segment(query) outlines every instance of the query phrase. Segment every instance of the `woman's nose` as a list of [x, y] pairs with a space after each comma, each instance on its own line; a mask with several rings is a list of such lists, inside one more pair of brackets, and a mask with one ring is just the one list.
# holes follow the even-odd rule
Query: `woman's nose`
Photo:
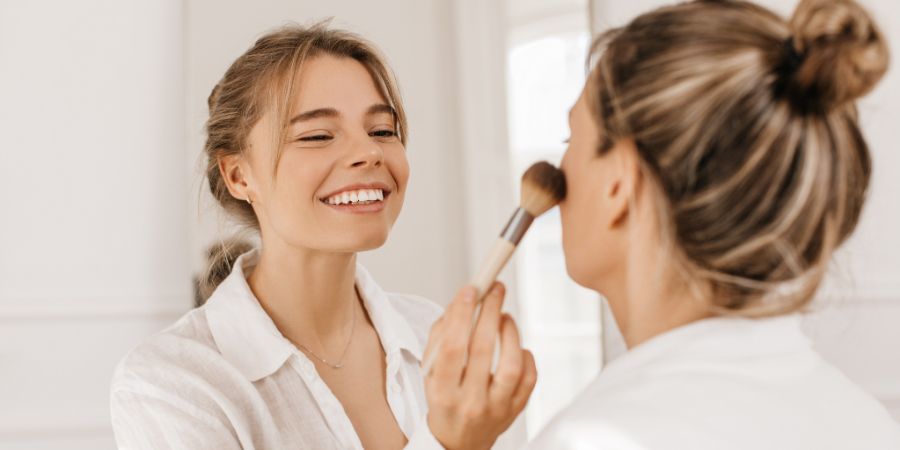
[[360, 167], [360, 168], [369, 166], [374, 167], [378, 167], [383, 164], [384, 154], [381, 148], [367, 136], [368, 140], [358, 143], [352, 152], [349, 159], [351, 167]]

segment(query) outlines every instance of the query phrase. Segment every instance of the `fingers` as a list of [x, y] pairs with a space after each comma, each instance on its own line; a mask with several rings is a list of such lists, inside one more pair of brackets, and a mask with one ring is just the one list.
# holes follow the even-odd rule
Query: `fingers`
[[496, 405], [508, 404], [519, 385], [523, 375], [524, 360], [523, 351], [520, 346], [519, 334], [515, 323], [510, 316], [504, 314], [501, 319], [500, 330], [500, 355], [498, 365], [489, 390], [489, 395], [492, 403]]
[[443, 316], [441, 316], [432, 324], [423, 354], [423, 363], [430, 360], [431, 356], [440, 346], [440, 342], [442, 338], [445, 321]]
[[524, 409], [535, 387], [537, 379], [537, 373], [535, 361], [532, 353], [527, 349], [523, 351], [523, 374], [521, 380], [512, 397], [511, 402], [513, 410], [517, 414]]
[[469, 353], [468, 364], [465, 371], [463, 384], [466, 390], [477, 396], [485, 396], [491, 376], [491, 369], [497, 337], [499, 333], [502, 305], [505, 294], [505, 289], [502, 283], [495, 282], [489, 291], [482, 304], [481, 310], [469, 346]]
[[[512, 318], [500, 312], [506, 291], [501, 284], [495, 283], [484, 300], [480, 314], [473, 324], [473, 314], [477, 309], [476, 293], [474, 287], [462, 288], [440, 319], [432, 326], [425, 352], [426, 366], [430, 366], [432, 374], [425, 379], [426, 397], [429, 405], [428, 426], [436, 438], [448, 448], [475, 448], [484, 447], [494, 441], [499, 433], [506, 429], [521, 412], [533, 390], [536, 379], [535, 363], [531, 353], [521, 348], [518, 330]], [[496, 373], [492, 377], [491, 372], [495, 346], [499, 340], [500, 349]], [[435, 364], [429, 365], [429, 357]]]
[[443, 333], [443, 327], [441, 326], [443, 317], [441, 317], [432, 325], [424, 351], [422, 360], [420, 364], [423, 375], [426, 378], [430, 376], [436, 359], [437, 352], [441, 346], [441, 344]]
[[471, 286], [465, 286], [458, 293], [456, 297], [447, 309], [440, 325], [440, 340], [435, 339], [434, 346], [431, 350], [438, 352], [432, 371], [434, 377], [438, 378], [441, 383], [446, 383], [453, 386], [457, 386], [461, 383], [462, 374], [466, 364], [466, 358], [470, 339], [472, 318], [476, 304], [476, 289]]

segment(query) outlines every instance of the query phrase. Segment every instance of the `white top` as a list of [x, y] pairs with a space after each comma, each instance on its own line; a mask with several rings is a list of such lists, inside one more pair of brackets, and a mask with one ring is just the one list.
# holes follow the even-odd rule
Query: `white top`
[[559, 450], [574, 449], [636, 450], [641, 449], [740, 450], [817, 449], [900, 449], [900, 424], [894, 421], [884, 407], [819, 357], [800, 330], [797, 316], [759, 320], [724, 318], [706, 319], [662, 334], [636, 347], [610, 363], [582, 394], [541, 432], [530, 448]]
[[[362, 449], [361, 443], [341, 404], [319, 376], [313, 363], [282, 335], [261, 307], [247, 284], [244, 271], [258, 261], [258, 251], [252, 251], [239, 257], [231, 273], [216, 290], [205, 305], [189, 312], [173, 325], [137, 346], [121, 361], [114, 374], [111, 391], [111, 415], [117, 444], [124, 449], [344, 449]], [[362, 266], [357, 265], [356, 284], [386, 354], [387, 401], [402, 431], [409, 438], [408, 449], [442, 449], [431, 434], [424, 419], [427, 406], [419, 365], [431, 325], [442, 313], [440, 306], [421, 298], [384, 292]]]

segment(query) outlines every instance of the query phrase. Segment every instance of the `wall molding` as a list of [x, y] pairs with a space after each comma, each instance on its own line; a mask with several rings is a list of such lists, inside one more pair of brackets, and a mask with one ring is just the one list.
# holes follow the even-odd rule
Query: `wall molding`
[[0, 444], [7, 440], [18, 441], [28, 440], [41, 441], [67, 439], [81, 439], [104, 438], [113, 439], [113, 432], [111, 424], [99, 423], [88, 424], [73, 426], [68, 426], [57, 424], [52, 424], [44, 426], [38, 426], [11, 428], [0, 428]]
[[30, 299], [26, 301], [5, 301], [0, 304], [0, 321], [17, 320], [70, 319], [139, 318], [167, 318], [178, 317], [184, 314], [192, 308], [191, 297], [182, 295], [176, 296], [166, 296], [148, 297], [135, 302], [131, 296], [126, 303], [121, 297], [114, 299], [105, 299], [75, 300], [67, 301]]
[[828, 293], [823, 295], [817, 296], [810, 305], [810, 312], [814, 313], [826, 310], [838, 308], [847, 308], [871, 306], [900, 306], [900, 291], [892, 293], [884, 292], [856, 293], [849, 292], [845, 293]]

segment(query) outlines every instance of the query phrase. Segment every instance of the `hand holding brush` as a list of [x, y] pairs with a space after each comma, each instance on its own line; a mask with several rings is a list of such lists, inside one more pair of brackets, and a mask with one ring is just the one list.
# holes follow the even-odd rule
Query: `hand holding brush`
[[[498, 275], [508, 261], [534, 219], [558, 204], [565, 197], [566, 189], [565, 178], [562, 172], [551, 164], [542, 161], [534, 164], [522, 175], [520, 203], [484, 261], [471, 283], [476, 289], [476, 304], [481, 302]], [[442, 344], [438, 340], [433, 351], [429, 353], [423, 365], [423, 373], [427, 376], [430, 372]]]

